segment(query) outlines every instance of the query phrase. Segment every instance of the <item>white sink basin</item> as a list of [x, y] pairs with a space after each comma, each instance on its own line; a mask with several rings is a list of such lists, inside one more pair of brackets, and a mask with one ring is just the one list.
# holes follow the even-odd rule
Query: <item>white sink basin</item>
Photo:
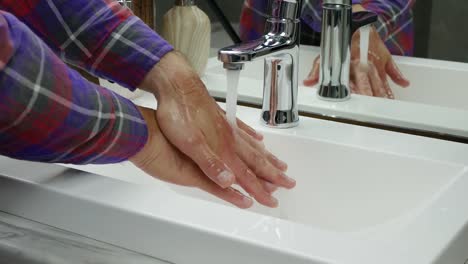
[[[338, 103], [332, 103], [320, 100], [316, 97], [316, 87], [310, 88], [300, 85], [298, 98], [300, 110], [361, 121], [394, 126], [454, 135], [461, 137], [468, 138], [468, 78], [468, 64], [462, 63], [403, 57], [394, 57], [403, 72], [411, 82], [411, 86], [405, 90], [390, 82], [397, 100], [391, 100], [355, 95], [350, 101]], [[241, 100], [252, 103], [261, 104], [263, 76], [263, 61], [260, 60], [246, 65], [241, 74], [241, 80], [239, 90]], [[213, 96], [225, 97], [226, 87], [225, 74], [221, 63], [215, 58], [211, 58], [208, 65], [204, 81]], [[301, 46], [300, 61], [299, 84], [306, 77], [310, 70], [313, 60], [321, 51], [316, 47]]]
[[258, 206], [249, 211], [234, 208], [198, 191], [164, 184], [149, 177], [128, 163], [103, 166], [70, 166], [88, 172], [82, 173], [56, 165], [46, 165], [0, 158], [0, 187], [0, 210], [17, 215], [178, 264], [250, 263], [375, 264], [429, 264], [464, 263], [468, 258], [468, 202], [468, 145], [425, 138], [307, 118], [302, 118], [298, 128], [283, 130], [268, 129], [258, 125], [259, 110], [240, 107], [239, 117], [265, 134], [267, 146], [290, 164], [289, 175], [297, 179], [297, 186], [293, 191], [279, 191], [280, 205], [279, 209], [268, 209]]
[[[343, 232], [353, 232], [383, 224], [410, 212], [427, 202], [443, 187], [463, 172], [464, 166], [380, 152], [375, 150], [370, 150], [324, 142], [306, 138], [267, 134], [265, 142], [268, 147], [286, 161], [290, 167], [288, 174], [297, 180], [297, 187], [291, 191], [281, 191], [277, 196], [281, 202], [279, 209], [267, 209], [261, 206], [257, 206], [252, 210], [271, 216], [324, 229]], [[218, 200], [196, 190], [174, 187], [180, 193], [222, 203]]]

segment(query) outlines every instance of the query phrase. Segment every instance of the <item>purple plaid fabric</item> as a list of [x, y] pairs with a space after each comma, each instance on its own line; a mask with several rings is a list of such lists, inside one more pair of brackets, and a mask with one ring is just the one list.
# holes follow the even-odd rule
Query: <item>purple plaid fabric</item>
[[[404, 55], [409, 56], [413, 54], [414, 42], [414, 36], [412, 8], [416, 0], [353, 0], [352, 4], [360, 4], [367, 10], [375, 12], [379, 15], [379, 19], [375, 26], [382, 39], [391, 53], [397, 55]], [[244, 40], [252, 40], [260, 37], [264, 30], [266, 18], [268, 17], [267, 13], [269, 0], [245, 0], [240, 23], [241, 38]], [[317, 32], [321, 32], [322, 0], [304, 0], [302, 16], [302, 21], [313, 30]]]
[[147, 141], [147, 130], [146, 125], [135, 105], [126, 99], [119, 96], [106, 89], [88, 82], [76, 72], [66, 66], [65, 61], [85, 69], [94, 74], [116, 82], [133, 90], [139, 85], [150, 70], [172, 47], [150, 29], [127, 9], [113, 1], [103, 0], [36, 0], [22, 1], [0, 0], [0, 154], [19, 159], [46, 162], [85, 164], [91, 163], [98, 164], [119, 162], [127, 159], [137, 153]]

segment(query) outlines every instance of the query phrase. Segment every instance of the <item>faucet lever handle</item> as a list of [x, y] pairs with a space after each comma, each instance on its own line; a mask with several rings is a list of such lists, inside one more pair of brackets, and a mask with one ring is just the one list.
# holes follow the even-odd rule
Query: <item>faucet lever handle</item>
[[296, 20], [300, 18], [302, 7], [302, 0], [270, 0], [270, 4], [269, 6], [270, 10], [269, 15], [270, 13], [270, 18], [277, 19], [281, 19]]
[[352, 14], [351, 33], [352, 34], [353, 34], [362, 27], [366, 26], [367, 25], [375, 23], [378, 19], [378, 17], [376, 13], [369, 11], [359, 11], [361, 12], [356, 12]]

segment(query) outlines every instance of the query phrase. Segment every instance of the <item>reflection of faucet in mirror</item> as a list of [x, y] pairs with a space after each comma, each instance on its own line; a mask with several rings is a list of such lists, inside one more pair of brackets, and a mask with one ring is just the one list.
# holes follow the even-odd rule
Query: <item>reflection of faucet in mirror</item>
[[351, 51], [351, 35], [361, 27], [368, 25], [377, 21], [377, 15], [371, 12], [362, 12], [352, 13], [351, 0], [324, 0], [323, 5], [322, 32], [321, 47], [320, 87], [318, 92], [319, 98], [332, 101], [342, 101], [350, 98], [351, 91], [349, 86]]
[[272, 0], [270, 16], [267, 22], [265, 35], [257, 40], [224, 48], [219, 51], [219, 60], [223, 61], [225, 69], [235, 70], [239, 70], [243, 69], [243, 64], [249, 62], [259, 59], [265, 59], [264, 80], [264, 90], [262, 116], [262, 122], [268, 126], [284, 128], [296, 126], [299, 121], [297, 103], [298, 72], [300, 21], [300, 13], [302, 5], [302, 0]]
[[[262, 113], [262, 120], [264, 124], [274, 127], [291, 127], [297, 125], [298, 121], [297, 94], [298, 84], [300, 17], [300, 12], [302, 5], [302, 1], [272, 0], [270, 16], [266, 25], [266, 34], [260, 39], [224, 48], [219, 51], [219, 60], [223, 61], [225, 69], [236, 70], [242, 70], [244, 63], [264, 58], [265, 62], [264, 71], [264, 85]], [[375, 22], [377, 18], [375, 14], [368, 12], [359, 12], [352, 15], [351, 8], [351, 1], [337, 1], [329, 0], [324, 2], [322, 49], [322, 65], [324, 65], [321, 75], [321, 88], [319, 92], [320, 97], [330, 99], [346, 99], [350, 94], [349, 85], [350, 47], [351, 32], [362, 26]]]
[[[368, 56], [359, 53], [360, 47], [359, 43], [361, 34], [358, 30], [352, 38], [351, 61], [351, 75], [350, 82], [352, 92], [358, 94], [393, 99], [395, 98], [391, 85], [388, 81], [392, 80], [397, 86], [408, 87], [410, 83], [403, 73], [399, 69], [391, 55], [409, 56], [413, 54], [414, 39], [413, 6], [416, 0], [372, 0], [366, 1], [352, 0], [352, 12], [370, 11], [378, 15], [378, 21], [366, 28], [369, 34], [369, 48]], [[240, 36], [244, 41], [257, 39], [264, 35], [264, 22], [269, 16], [267, 11], [272, 0], [245, 0], [241, 15], [240, 26]], [[301, 15], [301, 44], [316, 46], [320, 46], [323, 6], [324, 0], [304, 0]], [[312, 69], [307, 76], [302, 75], [300, 70], [299, 77], [304, 77], [303, 82], [304, 86], [311, 87], [319, 84], [320, 57], [314, 55], [315, 60], [308, 55], [312, 49], [315, 54], [316, 49], [300, 46], [305, 53], [301, 55], [300, 69], [308, 68], [312, 64]], [[368, 67], [361, 67], [360, 62], [365, 58], [368, 63], [362, 63]], [[407, 91], [398, 90], [396, 95], [400, 96]]]

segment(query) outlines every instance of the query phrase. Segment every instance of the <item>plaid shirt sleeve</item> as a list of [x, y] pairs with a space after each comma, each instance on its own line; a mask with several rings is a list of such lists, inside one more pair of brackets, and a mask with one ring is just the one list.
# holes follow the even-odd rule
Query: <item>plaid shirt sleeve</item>
[[34, 161], [82, 164], [92, 163], [97, 164], [120, 162], [137, 153], [147, 141], [147, 127], [137, 108], [129, 101], [105, 89], [88, 82], [76, 72], [67, 67], [39, 37], [13, 15], [0, 10], [0, 154], [14, 158]]
[[[395, 55], [404, 55], [408, 56], [413, 54], [414, 41], [412, 8], [416, 0], [353, 0], [352, 4], [361, 4], [365, 9], [375, 12], [379, 15], [379, 20], [375, 26], [382, 39], [391, 53]], [[265, 22], [268, 15], [266, 13], [268, 9], [268, 0], [245, 0], [241, 18], [240, 30], [242, 39], [247, 40], [261, 37], [264, 30]], [[322, 0], [305, 0], [302, 15], [302, 21], [316, 32], [321, 32]]]
[[120, 5], [117, 1], [111, 0], [32, 0], [28, 1], [6, 0], [0, 0], [0, 8], [11, 13], [24, 23], [38, 36], [64, 61], [82, 68], [95, 75], [118, 83], [133, 90], [141, 83], [146, 75], [162, 56], [172, 50], [171, 46], [163, 39], [148, 27], [137, 17], [132, 14], [130, 10]]

